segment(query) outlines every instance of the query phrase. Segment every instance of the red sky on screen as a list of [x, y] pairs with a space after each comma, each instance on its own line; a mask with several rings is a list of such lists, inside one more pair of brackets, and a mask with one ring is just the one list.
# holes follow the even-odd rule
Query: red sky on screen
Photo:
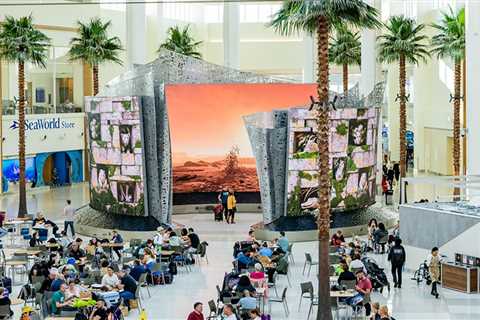
[[174, 163], [182, 162], [191, 158], [196, 159], [207, 158], [223, 158], [233, 145], [239, 146], [241, 157], [251, 157], [252, 155], [249, 141], [242, 117], [257, 112], [284, 109], [291, 107], [309, 105], [310, 95], [315, 95], [316, 86], [312, 84], [201, 84], [184, 85], [166, 85], [166, 99], [170, 124], [173, 159]]

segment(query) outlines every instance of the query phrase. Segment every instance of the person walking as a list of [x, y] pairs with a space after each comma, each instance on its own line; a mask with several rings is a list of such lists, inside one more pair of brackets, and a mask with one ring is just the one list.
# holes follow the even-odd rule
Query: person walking
[[188, 316], [187, 320], [204, 320], [203, 309], [203, 305], [201, 302], [197, 302], [194, 304], [194, 308], [193, 310]]
[[229, 193], [226, 187], [222, 187], [220, 192], [218, 196], [218, 201], [222, 204], [223, 210], [223, 214], [228, 224], [228, 213], [227, 202], [229, 194]]
[[429, 271], [432, 283], [430, 284], [432, 285], [431, 294], [437, 298], [437, 300], [439, 296], [437, 288], [437, 283], [439, 283], [440, 279], [440, 259], [438, 246], [431, 249], [431, 254], [428, 255], [427, 260], [427, 265], [429, 269]]
[[64, 230], [67, 235], [68, 233], [67, 227], [68, 228], [69, 226], [73, 237], [75, 236], [74, 221], [74, 216], [75, 210], [71, 204], [71, 200], [66, 200], [67, 205], [65, 206], [64, 211], [65, 218], [64, 225]]
[[227, 208], [228, 210], [227, 223], [235, 224], [234, 220], [236, 209], [236, 200], [233, 189], [229, 189], [227, 201]]
[[403, 266], [406, 260], [406, 253], [404, 248], [401, 244], [402, 242], [400, 238], [396, 238], [394, 246], [390, 250], [388, 255], [388, 259], [391, 263], [391, 270], [395, 288], [401, 288], [402, 282], [402, 272]]

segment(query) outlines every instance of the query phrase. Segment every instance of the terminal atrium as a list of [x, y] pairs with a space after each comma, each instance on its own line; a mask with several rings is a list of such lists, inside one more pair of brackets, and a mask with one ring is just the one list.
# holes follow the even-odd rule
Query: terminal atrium
[[390, 319], [480, 319], [480, 134], [478, 101], [480, 97], [480, 0], [232, 0], [143, 0], [0, 0], [0, 180], [0, 319], [112, 319], [224, 320]]

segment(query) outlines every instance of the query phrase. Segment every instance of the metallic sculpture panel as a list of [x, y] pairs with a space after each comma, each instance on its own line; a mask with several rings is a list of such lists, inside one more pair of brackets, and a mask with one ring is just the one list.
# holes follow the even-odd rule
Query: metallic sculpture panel
[[144, 180], [143, 143], [141, 124], [140, 120], [141, 114], [140, 97], [118, 97], [116, 98], [95, 98], [87, 99], [85, 107], [89, 124], [88, 128], [90, 147], [90, 207], [105, 212], [138, 216], [145, 216], [144, 201]]

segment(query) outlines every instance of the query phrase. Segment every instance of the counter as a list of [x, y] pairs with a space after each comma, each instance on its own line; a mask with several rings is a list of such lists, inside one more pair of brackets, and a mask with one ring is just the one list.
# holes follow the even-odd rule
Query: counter
[[480, 268], [468, 266], [460, 264], [456, 264], [451, 262], [442, 263], [441, 273], [442, 287], [444, 288], [451, 289], [467, 293], [479, 293], [479, 270]]

